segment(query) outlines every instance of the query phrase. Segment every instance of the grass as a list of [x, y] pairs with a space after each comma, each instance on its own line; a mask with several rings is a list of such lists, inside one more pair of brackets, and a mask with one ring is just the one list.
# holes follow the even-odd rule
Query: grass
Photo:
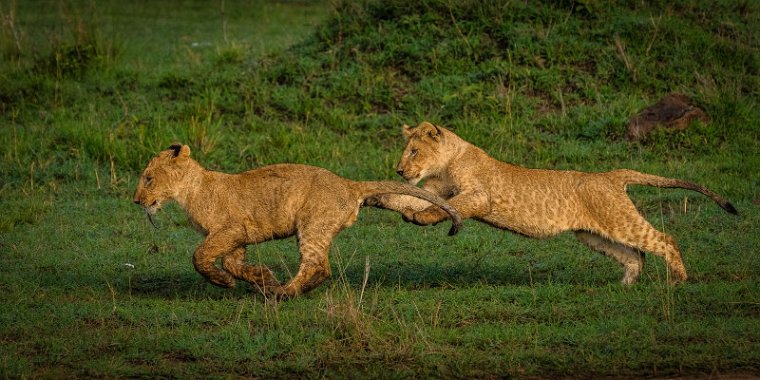
[[[760, 8], [752, 2], [677, 2], [665, 4], [577, 1], [551, 2], [401, 1], [328, 3], [287, 1], [130, 3], [126, 2], [0, 2], [0, 303], [0, 376], [6, 378], [246, 377], [481, 378], [508, 377], [703, 377], [760, 374], [759, 219], [760, 116], [758, 112]], [[423, 228], [403, 223], [394, 212], [363, 210], [357, 223], [337, 237], [331, 255], [333, 279], [304, 297], [278, 304], [267, 302], [246, 285], [232, 290], [211, 287], [191, 268], [190, 253], [201, 240], [175, 205], [164, 209], [154, 230], [130, 200], [140, 170], [155, 152], [178, 140], [192, 145], [193, 155], [208, 167], [232, 172], [276, 162], [298, 162], [321, 166], [353, 179], [395, 179], [393, 169], [402, 148], [400, 125], [425, 120], [441, 123], [501, 159], [524, 166], [595, 171], [625, 167], [699, 182], [731, 200], [742, 214], [731, 217], [704, 197], [686, 191], [635, 187], [628, 192], [653, 225], [677, 238], [691, 279], [676, 287], [668, 287], [663, 261], [650, 255], [639, 285], [621, 287], [622, 268], [567, 236], [533, 241], [469, 221], [457, 237], [445, 237], [447, 225]], [[627, 118], [672, 90], [688, 94], [713, 118], [679, 133], [658, 132], [643, 143], [623, 140]], [[269, 264], [284, 281], [297, 269], [296, 241], [289, 239], [249, 247], [249, 261]]]

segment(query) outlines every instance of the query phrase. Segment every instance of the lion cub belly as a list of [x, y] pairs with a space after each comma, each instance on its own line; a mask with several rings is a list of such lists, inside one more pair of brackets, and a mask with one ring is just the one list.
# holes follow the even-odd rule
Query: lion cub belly
[[539, 197], [534, 199], [500, 198], [493, 199], [489, 213], [481, 218], [481, 220], [495, 227], [512, 231], [517, 233], [536, 238], [549, 237], [565, 231], [580, 228], [578, 225], [579, 209], [578, 205], [571, 198]]

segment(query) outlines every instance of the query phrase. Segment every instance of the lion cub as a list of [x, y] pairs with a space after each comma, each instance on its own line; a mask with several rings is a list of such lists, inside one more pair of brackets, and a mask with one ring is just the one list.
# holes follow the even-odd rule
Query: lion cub
[[[604, 173], [588, 173], [572, 171], [528, 169], [496, 160], [477, 147], [465, 141], [450, 131], [424, 121], [416, 129], [404, 125], [403, 130], [407, 143], [396, 172], [411, 184], [427, 180], [422, 188], [441, 196], [457, 209], [463, 218], [474, 218], [497, 228], [509, 230], [526, 236], [540, 238], [552, 236], [565, 231], [573, 231], [579, 240], [592, 249], [599, 251], [617, 260], [625, 267], [624, 284], [631, 284], [637, 281], [644, 264], [643, 250], [664, 257], [672, 275], [671, 283], [685, 280], [687, 276], [678, 248], [672, 237], [657, 230], [643, 218], [626, 194], [627, 184], [682, 188], [697, 191], [711, 198], [727, 211], [736, 215], [736, 208], [705, 187], [693, 183], [646, 174], [630, 170], [616, 170]], [[424, 201], [395, 195], [385, 195], [377, 199], [383, 207], [403, 212], [405, 219], [420, 225], [435, 224], [447, 217], [444, 212]]]
[[[233, 287], [237, 278], [249, 282], [265, 294], [277, 296], [293, 296], [304, 293], [318, 286], [331, 275], [328, 254], [333, 239], [340, 231], [354, 224], [361, 206], [374, 203], [374, 196], [382, 194], [402, 194], [419, 198], [441, 207], [453, 221], [449, 235], [455, 234], [461, 226], [461, 218], [455, 210], [439, 197], [408, 184], [388, 181], [370, 182], [357, 182], [342, 178], [322, 168], [295, 164], [282, 164], [267, 166], [238, 174], [228, 174], [206, 170], [190, 156], [190, 148], [185, 145], [172, 145], [169, 149], [161, 152], [149, 162], [140, 179], [133, 198], [134, 202], [144, 208], [149, 218], [167, 201], [176, 200], [186, 212], [192, 225], [206, 237], [193, 256], [193, 263], [197, 271], [213, 284], [224, 287]], [[281, 285], [266, 266], [244, 264], [245, 245], [287, 237], [297, 235], [301, 260], [298, 274], [286, 285]], [[221, 269], [215, 265], [216, 258], [222, 259]]]

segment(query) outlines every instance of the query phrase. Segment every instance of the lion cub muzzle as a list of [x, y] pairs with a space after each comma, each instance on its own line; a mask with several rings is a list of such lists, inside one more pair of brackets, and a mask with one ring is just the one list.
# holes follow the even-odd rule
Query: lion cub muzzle
[[420, 175], [415, 175], [405, 171], [403, 169], [399, 169], [395, 172], [402, 177], [404, 181], [413, 186], [416, 186], [421, 180], [422, 179]]

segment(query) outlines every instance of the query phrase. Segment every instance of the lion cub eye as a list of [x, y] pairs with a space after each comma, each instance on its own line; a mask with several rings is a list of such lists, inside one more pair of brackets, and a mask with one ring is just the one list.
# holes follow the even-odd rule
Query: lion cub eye
[[153, 177], [149, 176], [145, 176], [144, 181], [145, 185], [147, 186], [151, 184], [153, 179]]
[[412, 149], [410, 152], [410, 156], [413, 157], [414, 157], [418, 154], [418, 150], [416, 149]]

